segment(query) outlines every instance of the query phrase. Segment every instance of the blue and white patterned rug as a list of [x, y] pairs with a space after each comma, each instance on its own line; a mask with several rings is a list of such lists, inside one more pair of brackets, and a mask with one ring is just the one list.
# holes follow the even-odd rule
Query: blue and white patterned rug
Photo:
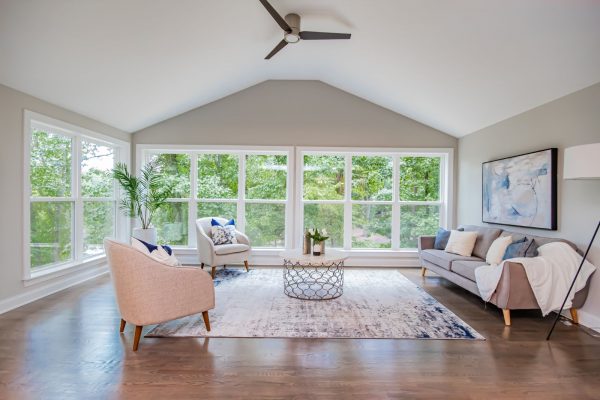
[[293, 299], [283, 294], [283, 276], [281, 269], [253, 269], [248, 273], [235, 269], [220, 270], [215, 281], [216, 309], [209, 311], [212, 331], [206, 331], [200, 314], [157, 325], [145, 337], [229, 337], [246, 338], [250, 337], [271, 338], [377, 338], [400, 339], [459, 339], [486, 340], [480, 334], [440, 303], [396, 270], [381, 270], [349, 269], [345, 271], [344, 294], [337, 299], [322, 301], [312, 301]]

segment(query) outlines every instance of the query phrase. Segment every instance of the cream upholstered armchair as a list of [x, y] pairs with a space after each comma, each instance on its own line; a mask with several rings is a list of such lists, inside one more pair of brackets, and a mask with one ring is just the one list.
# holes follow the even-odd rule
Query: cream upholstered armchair
[[[242, 233], [236, 230], [236, 238], [238, 243], [232, 244], [215, 245], [212, 240], [211, 229], [211, 217], [206, 218], [201, 218], [196, 221], [197, 241], [197, 246], [202, 269], [206, 265], [211, 266], [211, 276], [214, 278], [217, 266], [243, 262], [247, 272], [248, 270], [248, 263], [251, 247], [248, 237]], [[227, 223], [227, 219], [216, 217], [213, 218], [223, 225]]]
[[160, 323], [198, 313], [202, 314], [207, 331], [210, 331], [208, 310], [213, 309], [215, 305], [214, 283], [208, 273], [196, 267], [173, 267], [162, 264], [145, 254], [128, 245], [105, 238], [104, 243], [117, 301], [121, 316], [120, 332], [124, 331], [127, 322], [136, 325], [133, 347], [133, 351], [137, 351], [143, 326]]

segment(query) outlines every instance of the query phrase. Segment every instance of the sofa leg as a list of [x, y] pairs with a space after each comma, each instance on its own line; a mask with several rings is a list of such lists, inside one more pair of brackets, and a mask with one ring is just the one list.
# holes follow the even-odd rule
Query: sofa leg
[[201, 263], [201, 269], [205, 268], [204, 267], [204, 263]]
[[211, 328], [210, 327], [210, 323], [209, 318], [208, 311], [203, 311], [202, 314], [205, 326], [207, 331], [210, 332]]
[[511, 326], [511, 321], [510, 310], [508, 309], [503, 309], [502, 312], [503, 310], [504, 321], [506, 326]]
[[245, 268], [248, 273], [249, 270], [248, 262], [246, 259], [244, 262]]
[[126, 321], [123, 319], [121, 319], [120, 323], [120, 327], [119, 331], [122, 333], [123, 333], [126, 325]]
[[422, 267], [421, 270], [421, 276], [424, 277], [426, 276], [426, 271], [428, 270], [424, 267]]
[[216, 266], [212, 266], [211, 272], [211, 276], [214, 280], [216, 273]]
[[137, 326], [136, 324], [135, 334], [134, 336], [133, 351], [137, 351], [138, 349], [139, 343], [141, 336], [143, 326]]
[[578, 313], [576, 308], [570, 308], [570, 312], [572, 321], [574, 324], [579, 324], [578, 317]]

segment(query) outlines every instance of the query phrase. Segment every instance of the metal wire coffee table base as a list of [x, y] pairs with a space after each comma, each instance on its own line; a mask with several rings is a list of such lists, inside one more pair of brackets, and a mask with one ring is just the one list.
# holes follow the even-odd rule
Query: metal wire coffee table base
[[319, 264], [315, 265], [291, 261], [284, 258], [283, 270], [284, 292], [287, 296], [299, 299], [308, 300], [328, 300], [340, 297], [343, 293], [344, 269], [344, 260], [335, 261], [327, 265]]

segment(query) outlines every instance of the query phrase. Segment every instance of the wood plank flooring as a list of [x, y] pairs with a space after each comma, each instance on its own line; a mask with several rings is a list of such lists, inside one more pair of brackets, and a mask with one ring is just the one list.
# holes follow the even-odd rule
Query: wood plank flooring
[[402, 273], [418, 284], [486, 337], [488, 341], [440, 340], [356, 340], [187, 338], [183, 339], [142, 338], [138, 353], [132, 353], [133, 327], [128, 324], [123, 334], [119, 334], [119, 319], [109, 278], [103, 277], [56, 294], [0, 316], [0, 399], [243, 399], [495, 399], [589, 399], [600, 398], [600, 340], [577, 327], [559, 324], [550, 343], [543, 340], [552, 318], [541, 318], [538, 312], [513, 312], [513, 327], [504, 327], [501, 311], [492, 306], [485, 308], [481, 300], [456, 286], [436, 276], [421, 277], [418, 270], [402, 269]]

